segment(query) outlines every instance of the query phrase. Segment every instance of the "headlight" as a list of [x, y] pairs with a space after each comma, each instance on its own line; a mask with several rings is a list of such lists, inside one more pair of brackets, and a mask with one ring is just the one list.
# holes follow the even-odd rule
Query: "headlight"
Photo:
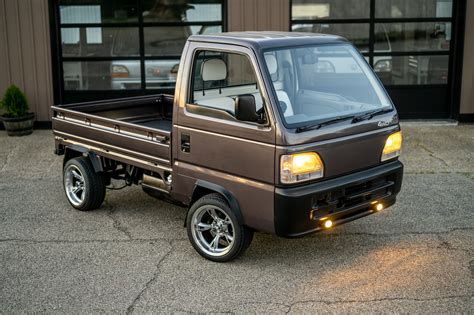
[[380, 60], [375, 63], [374, 68], [375, 72], [390, 72], [392, 67], [391, 62], [391, 60], [385, 59], [381, 60]]
[[294, 183], [323, 177], [324, 166], [318, 154], [313, 152], [306, 152], [308, 153], [303, 153], [288, 155], [283, 155], [281, 158], [281, 162], [280, 177], [282, 183]]
[[401, 130], [390, 135], [387, 139], [382, 153], [381, 160], [381, 161], [385, 161], [391, 159], [400, 155], [402, 143], [402, 135]]

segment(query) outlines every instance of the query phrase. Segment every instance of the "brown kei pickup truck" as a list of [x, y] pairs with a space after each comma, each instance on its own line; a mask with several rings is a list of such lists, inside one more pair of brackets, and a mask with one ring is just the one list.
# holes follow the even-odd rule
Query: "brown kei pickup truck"
[[403, 165], [398, 159], [402, 141], [397, 112], [386, 92], [366, 61], [351, 44], [341, 37], [304, 33], [264, 32], [244, 32], [190, 36], [184, 48], [177, 76], [175, 95], [156, 95], [83, 103], [52, 106], [56, 155], [64, 155], [63, 182], [67, 199], [74, 208], [85, 211], [100, 208], [111, 180], [124, 180], [126, 185], [139, 184], [148, 193], [188, 208], [185, 224], [190, 242], [199, 254], [210, 260], [222, 262], [232, 260], [244, 252], [251, 242], [255, 230], [284, 237], [296, 237], [330, 228], [380, 211], [394, 204], [402, 183]]

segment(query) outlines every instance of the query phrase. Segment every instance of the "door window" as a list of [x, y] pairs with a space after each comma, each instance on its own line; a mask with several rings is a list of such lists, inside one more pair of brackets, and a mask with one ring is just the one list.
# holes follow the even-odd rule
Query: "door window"
[[265, 123], [265, 116], [263, 106], [263, 101], [252, 64], [247, 56], [241, 54], [204, 50], [200, 50], [195, 56], [193, 66], [193, 76], [192, 85], [189, 102], [187, 106], [187, 111], [216, 118], [234, 121], [242, 121], [248, 123]]

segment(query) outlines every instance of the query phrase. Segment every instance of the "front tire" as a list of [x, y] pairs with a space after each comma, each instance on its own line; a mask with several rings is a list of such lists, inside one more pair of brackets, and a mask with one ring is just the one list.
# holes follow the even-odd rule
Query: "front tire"
[[89, 159], [85, 157], [78, 157], [69, 160], [65, 163], [63, 171], [63, 184], [66, 195], [69, 202], [75, 209], [82, 211], [87, 211], [99, 208], [105, 199], [106, 189], [106, 182], [103, 175], [95, 172]]
[[222, 196], [218, 194], [210, 194], [201, 198], [193, 204], [188, 213], [187, 220], [187, 231], [188, 237], [192, 245], [200, 255], [209, 260], [217, 262], [225, 262], [233, 260], [243, 254], [250, 244], [253, 237], [253, 231], [239, 223], [235, 214]]

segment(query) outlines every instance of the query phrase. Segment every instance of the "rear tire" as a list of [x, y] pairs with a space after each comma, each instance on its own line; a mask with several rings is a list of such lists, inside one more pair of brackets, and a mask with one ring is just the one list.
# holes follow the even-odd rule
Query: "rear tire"
[[226, 262], [235, 259], [244, 253], [251, 243], [254, 234], [252, 230], [238, 223], [237, 217], [223, 197], [218, 194], [210, 194], [201, 198], [192, 205], [187, 216], [187, 231], [188, 237], [192, 245], [200, 255], [209, 260], [217, 262]]
[[103, 174], [95, 172], [93, 167], [89, 159], [85, 157], [76, 157], [66, 162], [63, 171], [63, 186], [69, 203], [76, 209], [82, 211], [87, 211], [99, 208], [105, 199], [106, 189], [106, 181]]

